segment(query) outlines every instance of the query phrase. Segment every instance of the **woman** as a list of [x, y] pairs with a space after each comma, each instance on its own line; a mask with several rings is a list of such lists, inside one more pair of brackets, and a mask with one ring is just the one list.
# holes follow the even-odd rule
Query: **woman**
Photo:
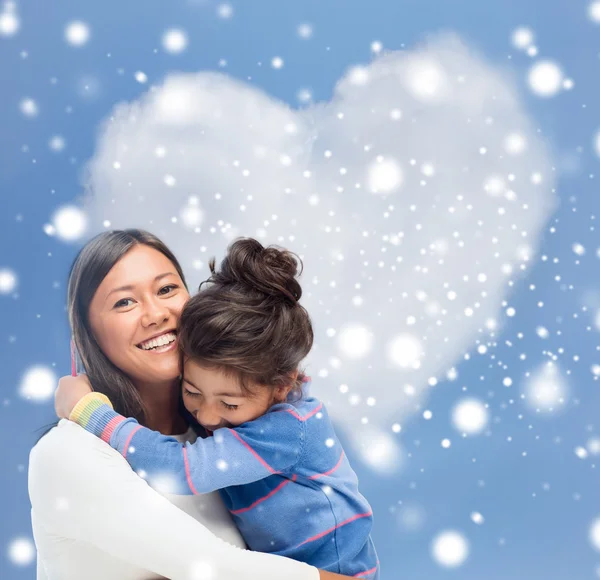
[[[73, 423], [62, 421], [38, 442], [30, 454], [29, 479], [33, 531], [38, 551], [38, 580], [137, 580], [161, 577], [174, 579], [207, 580], [281, 579], [292, 580], [340, 579], [345, 578], [289, 559], [248, 551], [216, 492], [200, 496], [170, 496], [153, 491], [129, 466], [120, 454]], [[194, 440], [196, 433], [189, 428], [180, 404], [179, 367], [175, 331], [180, 313], [189, 296], [181, 267], [169, 249], [153, 235], [137, 229], [100, 234], [85, 246], [75, 260], [69, 278], [68, 311], [75, 344], [93, 387], [109, 396], [118, 411], [161, 433], [176, 436], [181, 442]]]

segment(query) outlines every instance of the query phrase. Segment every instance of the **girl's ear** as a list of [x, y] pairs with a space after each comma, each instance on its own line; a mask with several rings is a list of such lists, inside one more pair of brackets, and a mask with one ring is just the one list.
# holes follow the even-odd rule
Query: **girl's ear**
[[280, 403], [285, 402], [289, 394], [292, 389], [292, 384], [287, 386], [279, 386], [275, 388], [274, 395], [274, 399], [276, 403]]
[[295, 372], [290, 375], [290, 381], [288, 385], [280, 386], [276, 387], [274, 393], [274, 400], [278, 402], [278, 403], [285, 402], [290, 392], [293, 388], [297, 379], [299, 373], [297, 369]]

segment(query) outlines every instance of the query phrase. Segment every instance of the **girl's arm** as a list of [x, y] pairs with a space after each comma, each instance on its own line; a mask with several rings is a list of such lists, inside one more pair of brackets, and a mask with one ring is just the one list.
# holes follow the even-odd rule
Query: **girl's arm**
[[175, 494], [190, 494], [205, 493], [232, 486], [247, 484], [290, 469], [296, 464], [302, 452], [305, 424], [297, 414], [286, 411], [284, 405], [234, 429], [219, 429], [209, 439], [198, 438], [195, 443], [182, 444], [174, 438], [140, 426], [136, 420], [123, 417], [113, 410], [109, 400], [100, 393], [89, 393], [77, 404], [71, 413], [70, 418], [120, 452], [134, 470], [144, 474], [144, 478], [153, 486]]
[[336, 579], [337, 575], [320, 575], [314, 567], [286, 558], [236, 548], [214, 536], [209, 530], [152, 489], [132, 471], [126, 461], [112, 449], [73, 423], [62, 423], [40, 440], [31, 451], [29, 469], [29, 495], [37, 518], [51, 533], [67, 538], [86, 542], [126, 562], [174, 580], [190, 580], [204, 567], [211, 566], [213, 580], [282, 580], [299, 580]]

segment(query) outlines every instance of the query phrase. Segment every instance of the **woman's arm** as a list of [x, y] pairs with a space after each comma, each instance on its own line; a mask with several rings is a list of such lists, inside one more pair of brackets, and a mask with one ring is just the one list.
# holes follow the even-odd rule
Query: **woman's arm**
[[[67, 422], [52, 430], [30, 451], [29, 490], [32, 506], [41, 523], [55, 534], [68, 538], [84, 541], [120, 559], [173, 580], [190, 580], [203, 569], [211, 569], [213, 580], [282, 580], [318, 580], [319, 572], [315, 568], [293, 560], [237, 548], [219, 539], [206, 528], [149, 487], [145, 481], [137, 476], [119, 454], [77, 425]], [[325, 575], [322, 579], [334, 580], [336, 576]]]

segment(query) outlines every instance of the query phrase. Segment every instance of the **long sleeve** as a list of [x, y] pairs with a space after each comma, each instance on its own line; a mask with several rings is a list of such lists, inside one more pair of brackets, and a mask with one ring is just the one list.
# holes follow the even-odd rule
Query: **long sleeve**
[[75, 424], [64, 422], [40, 440], [30, 453], [29, 476], [29, 491], [32, 507], [40, 524], [55, 535], [88, 543], [117, 558], [173, 580], [191, 580], [203, 571], [211, 570], [213, 580], [281, 580], [318, 580], [319, 574], [315, 568], [290, 559], [239, 549], [219, 539], [193, 518], [177, 508], [136, 475], [120, 455]]
[[176, 494], [193, 494], [206, 493], [227, 487], [248, 484], [291, 469], [299, 461], [304, 441], [304, 422], [294, 414], [290, 405], [276, 405], [271, 411], [256, 419], [232, 429], [219, 429], [209, 439], [198, 438], [195, 443], [182, 444], [175, 439], [141, 426], [133, 419], [128, 419], [114, 412], [110, 405], [95, 397], [91, 397], [70, 416], [87, 430], [105, 441], [122, 454], [134, 470], [142, 474], [153, 487]]

